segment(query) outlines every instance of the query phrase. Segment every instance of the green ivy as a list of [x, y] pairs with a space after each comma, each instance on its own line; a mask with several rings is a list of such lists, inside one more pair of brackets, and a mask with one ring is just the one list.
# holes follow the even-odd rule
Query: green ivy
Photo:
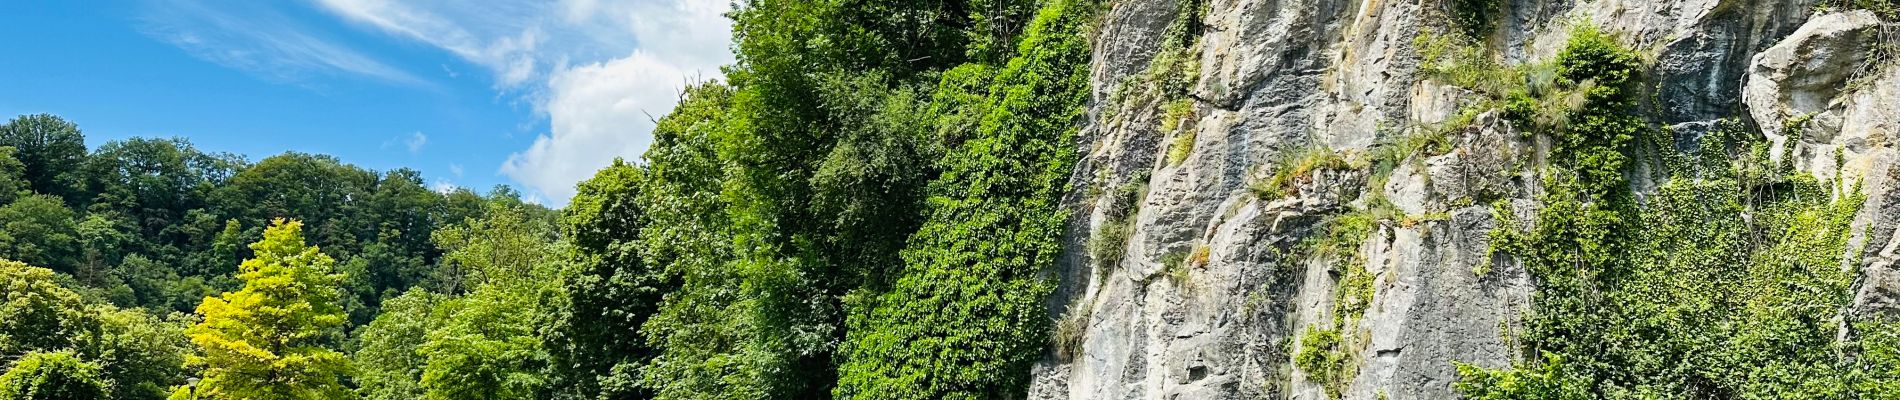
[[[1588, 28], [1577, 30], [1556, 59], [1552, 90], [1580, 94], [1583, 102], [1568, 110], [1541, 110], [1535, 101], [1511, 101], [1513, 121], [1551, 139], [1550, 165], [1541, 168], [1544, 190], [1529, 230], [1502, 205], [1496, 212], [1505, 228], [1493, 231], [1493, 250], [1524, 265], [1538, 286], [1522, 335], [1525, 353], [1546, 355], [1499, 371], [1461, 364], [1458, 390], [1472, 399], [1580, 398], [1876, 398], [1889, 395], [1895, 359], [1891, 351], [1892, 325], [1843, 321], [1857, 270], [1844, 267], [1851, 221], [1864, 199], [1857, 192], [1833, 193], [1811, 176], [1771, 163], [1761, 137], [1732, 122], [1704, 138], [1694, 155], [1675, 155], [1658, 140], [1636, 141], [1658, 135], [1642, 118], [1635, 93], [1642, 68], [1640, 58], [1608, 35]], [[1639, 203], [1626, 176], [1637, 161], [1663, 159], [1670, 174]], [[1859, 336], [1838, 337], [1843, 323], [1862, 328]], [[1561, 114], [1562, 125], [1524, 116]], [[1632, 159], [1631, 153], [1663, 153], [1663, 157]]]
[[851, 309], [835, 397], [853, 399], [976, 399], [1024, 397], [1030, 368], [1049, 342], [1051, 322], [1042, 303], [1055, 287], [1044, 272], [1061, 253], [1060, 238], [1068, 216], [1059, 203], [1075, 161], [1073, 143], [1087, 98], [1090, 43], [1087, 33], [1100, 6], [1091, 0], [1055, 0], [1043, 7], [1027, 30], [1015, 58], [997, 72], [981, 105], [986, 111], [972, 135], [947, 152], [942, 175], [930, 184], [928, 219], [902, 251], [906, 266], [888, 292], [854, 292], [847, 301]]

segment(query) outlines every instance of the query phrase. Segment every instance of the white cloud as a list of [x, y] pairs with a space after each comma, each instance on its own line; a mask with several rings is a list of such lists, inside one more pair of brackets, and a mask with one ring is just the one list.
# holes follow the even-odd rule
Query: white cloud
[[464, 168], [461, 164], [457, 163], [451, 163], [448, 167], [451, 174], [458, 178], [462, 178], [465, 172]]
[[423, 147], [428, 142], [428, 137], [419, 131], [414, 133], [405, 141], [405, 145], [410, 153], [413, 154], [418, 153]]
[[556, 73], [549, 83], [550, 98], [545, 106], [551, 122], [551, 134], [538, 136], [528, 149], [514, 154], [501, 166], [501, 173], [523, 183], [553, 199], [565, 199], [573, 195], [575, 183], [588, 177], [617, 157], [635, 159], [651, 142], [652, 116], [662, 115], [670, 109], [690, 72], [641, 52], [637, 52], [631, 56], [606, 62], [579, 66]]
[[651, 142], [652, 117], [666, 114], [677, 100], [678, 93], [688, 82], [718, 78], [718, 67], [732, 62], [729, 21], [722, 16], [733, 4], [725, 0], [563, 0], [553, 3], [519, 0], [470, 2], [447, 0], [314, 0], [318, 5], [347, 20], [384, 32], [435, 46], [489, 70], [498, 89], [522, 92], [549, 121], [548, 131], [536, 137], [530, 147], [511, 155], [498, 171], [526, 187], [529, 197], [563, 203], [574, 193], [573, 185], [618, 157], [636, 159]]
[[451, 193], [457, 190], [460, 187], [449, 181], [442, 179], [437, 179], [429, 186], [432, 191], [443, 194]]
[[141, 18], [140, 30], [147, 35], [178, 47], [199, 58], [275, 82], [308, 84], [312, 74], [348, 74], [407, 86], [430, 87], [429, 82], [320, 35], [269, 7], [247, 2], [225, 2], [212, 6], [198, 0], [151, 0], [145, 3]]

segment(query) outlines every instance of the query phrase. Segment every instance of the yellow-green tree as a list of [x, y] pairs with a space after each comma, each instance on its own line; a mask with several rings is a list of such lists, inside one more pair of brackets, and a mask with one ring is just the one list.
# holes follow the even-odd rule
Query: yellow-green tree
[[175, 398], [258, 399], [319, 399], [342, 398], [351, 394], [340, 381], [349, 366], [344, 355], [332, 348], [347, 317], [338, 303], [340, 294], [337, 287], [344, 275], [333, 272], [335, 260], [304, 242], [301, 222], [278, 219], [265, 231], [263, 240], [251, 245], [256, 257], [240, 264], [239, 276], [245, 287], [215, 298], [206, 298], [197, 309], [203, 320], [188, 330], [191, 341], [203, 349], [203, 355], [192, 359], [204, 367], [202, 378], [195, 387], [181, 388]]

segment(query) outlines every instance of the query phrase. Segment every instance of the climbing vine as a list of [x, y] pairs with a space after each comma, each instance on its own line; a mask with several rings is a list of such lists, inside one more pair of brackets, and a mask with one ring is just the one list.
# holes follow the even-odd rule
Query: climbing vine
[[[1493, 231], [1494, 252], [1522, 264], [1538, 285], [1521, 336], [1527, 358], [1508, 369], [1487, 369], [1461, 363], [1458, 390], [1471, 399], [1573, 398], [1887, 398], [1897, 395], [1893, 324], [1878, 320], [1846, 320], [1856, 268], [1844, 268], [1851, 221], [1863, 201], [1857, 191], [1833, 191], [1810, 175], [1771, 162], [1761, 137], [1737, 123], [1724, 123], [1687, 154], [1661, 156], [1669, 175], [1639, 202], [1627, 178], [1638, 160], [1631, 157], [1639, 146], [1652, 153], [1677, 152], [1640, 139], [1657, 135], [1639, 115], [1635, 86], [1641, 82], [1641, 59], [1606, 33], [1579, 28], [1555, 60], [1550, 90], [1581, 96], [1570, 108], [1555, 110], [1531, 96], [1510, 95], [1504, 107], [1513, 122], [1551, 140], [1549, 164], [1540, 169], [1543, 190], [1529, 228], [1500, 206], [1501, 229]], [[1854, 327], [1855, 335], [1841, 335], [1843, 325]]]

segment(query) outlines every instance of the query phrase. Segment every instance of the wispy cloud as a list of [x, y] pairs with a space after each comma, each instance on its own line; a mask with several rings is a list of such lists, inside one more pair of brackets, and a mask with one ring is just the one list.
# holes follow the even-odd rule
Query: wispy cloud
[[637, 159], [651, 141], [652, 123], [647, 114], [661, 115], [671, 109], [685, 83], [718, 78], [719, 67], [732, 62], [729, 21], [722, 16], [733, 4], [725, 0], [562, 0], [554, 2], [507, 0], [472, 2], [449, 0], [314, 0], [317, 4], [344, 19], [381, 32], [434, 46], [488, 70], [501, 91], [518, 93], [532, 101], [537, 111], [549, 119], [548, 131], [537, 136], [529, 148], [515, 153], [499, 168], [500, 173], [526, 186], [530, 197], [563, 203], [574, 193], [574, 184], [618, 157]]
[[347, 20], [367, 25], [395, 35], [425, 43], [445, 50], [468, 61], [488, 68], [495, 74], [499, 87], [514, 87], [526, 82], [537, 74], [537, 68], [543, 61], [537, 51], [545, 39], [543, 19], [536, 17], [548, 13], [549, 6], [538, 2], [516, 1], [404, 1], [382, 0], [317, 0], [318, 5]]
[[381, 148], [386, 149], [400, 148], [406, 149], [408, 153], [413, 154], [419, 153], [422, 148], [428, 143], [428, 136], [418, 130], [408, 135], [400, 135], [389, 139], [383, 142]]
[[218, 2], [214, 5], [198, 0], [147, 0], [142, 8], [140, 29], [144, 34], [179, 47], [196, 57], [278, 83], [308, 84], [315, 75], [348, 75], [408, 86], [429, 87], [429, 82], [319, 34], [261, 2]]
[[411, 154], [417, 153], [428, 143], [428, 137], [421, 132], [418, 131], [413, 133], [404, 143], [406, 147]]

